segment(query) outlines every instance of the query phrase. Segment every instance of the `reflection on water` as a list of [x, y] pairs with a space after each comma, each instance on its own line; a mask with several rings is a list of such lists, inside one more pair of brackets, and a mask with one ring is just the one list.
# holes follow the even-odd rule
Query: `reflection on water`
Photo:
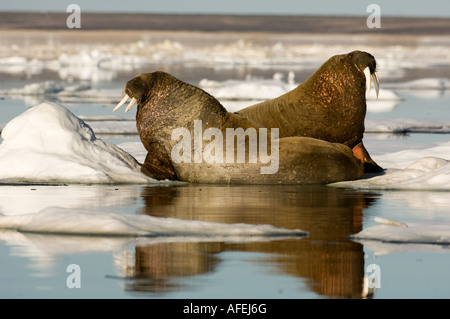
[[291, 229], [298, 228], [309, 231], [309, 238], [243, 243], [209, 242], [182, 242], [160, 243], [136, 246], [134, 260], [126, 269], [124, 274], [128, 279], [125, 285], [127, 291], [161, 293], [188, 288], [176, 283], [187, 277], [213, 272], [221, 264], [216, 254], [227, 251], [240, 251], [265, 253], [266, 259], [254, 261], [274, 265], [278, 272], [294, 277], [305, 279], [309, 288], [317, 294], [334, 298], [359, 298], [363, 295], [364, 260], [363, 245], [347, 240], [347, 236], [359, 232], [362, 228], [363, 210], [376, 200], [376, 195], [342, 189], [322, 187], [282, 186], [189, 186], [176, 186], [148, 187], [144, 189], [141, 195], [145, 203], [138, 213], [161, 217], [171, 217], [181, 219], [233, 223], [268, 224]]

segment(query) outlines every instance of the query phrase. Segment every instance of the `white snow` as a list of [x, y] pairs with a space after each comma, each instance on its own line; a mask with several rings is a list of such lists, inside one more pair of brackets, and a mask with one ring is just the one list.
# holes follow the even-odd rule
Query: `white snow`
[[14, 88], [5, 93], [11, 95], [49, 95], [57, 93], [63, 91], [64, 89], [62, 85], [60, 85], [53, 81], [47, 81], [43, 82], [34, 83], [26, 85], [22, 88]]
[[155, 182], [139, 172], [140, 165], [132, 156], [113, 144], [97, 139], [91, 128], [65, 108], [57, 104], [48, 102], [34, 107], [12, 120], [6, 125], [1, 134], [3, 141], [0, 145], [0, 181], [14, 182], [75, 183], [146, 183]]
[[424, 79], [419, 79], [411, 81], [398, 83], [394, 83], [388, 84], [388, 87], [392, 89], [413, 90], [450, 90], [450, 79], [444, 78], [422, 78]]
[[450, 244], [450, 222], [430, 222], [426, 221], [402, 223], [376, 218], [376, 221], [381, 224], [367, 228], [356, 234], [351, 236], [352, 239], [359, 240], [376, 240], [388, 242], [403, 243]]
[[368, 133], [419, 133], [423, 132], [428, 133], [446, 133], [450, 132], [450, 120], [446, 119], [438, 120], [416, 119], [400, 118], [395, 119], [381, 119], [377, 120], [371, 119], [366, 119], [365, 124], [365, 132]]
[[0, 58], [0, 71], [5, 73], [12, 74], [23, 74], [30, 75], [37, 74], [41, 73], [44, 69], [44, 62], [36, 59], [28, 59], [24, 57], [20, 56], [12, 56]]
[[[441, 65], [448, 66], [450, 51], [448, 44], [448, 37], [442, 37], [439, 41], [434, 37], [417, 37], [417, 42], [410, 44], [397, 43], [380, 45], [373, 43], [365, 36], [327, 35], [313, 35], [303, 34], [266, 36], [262, 39], [254, 34], [238, 36], [224, 33], [211, 35], [185, 34], [158, 36], [144, 33], [141, 38], [126, 40], [119, 44], [109, 41], [100, 41], [94, 44], [86, 43], [65, 43], [56, 35], [51, 35], [48, 42], [33, 47], [27, 41], [19, 42], [13, 45], [3, 45], [0, 71], [14, 73], [27, 71], [27, 64], [34, 60], [44, 68], [54, 70], [66, 69], [68, 75], [78, 78], [82, 75], [95, 75], [90, 79], [96, 79], [97, 72], [85, 72], [88, 68], [107, 71], [125, 70], [157, 63], [161, 64], [210, 65], [217, 68], [242, 65], [262, 68], [272, 66], [296, 68], [316, 68], [332, 55], [346, 53], [357, 49], [371, 52], [377, 59], [381, 71], [390, 76], [396, 76], [408, 68], [416, 67], [419, 62], [422, 67]], [[16, 67], [10, 68], [13, 63]]]
[[32, 232], [77, 235], [142, 236], [246, 236], [306, 236], [307, 233], [299, 229], [291, 230], [275, 227], [271, 225], [229, 224], [189, 220], [182, 220], [174, 218], [163, 218], [146, 215], [134, 215], [102, 212], [56, 207], [49, 207], [37, 213], [23, 214], [10, 216], [0, 215], [0, 229], [12, 229], [22, 232]]
[[381, 155], [373, 156], [373, 159], [381, 166], [387, 169], [385, 173], [371, 177], [354, 181], [349, 181], [330, 184], [330, 186], [346, 187], [362, 189], [392, 189], [415, 190], [450, 190], [450, 160], [450, 142], [446, 142], [426, 149], [415, 149], [407, 150]]
[[275, 73], [272, 79], [260, 79], [249, 76], [244, 80], [228, 80], [220, 82], [203, 79], [198, 83], [200, 87], [215, 97], [220, 100], [266, 100], [275, 98], [295, 88], [298, 84], [294, 82], [295, 80], [295, 76], [293, 72], [289, 72], [287, 83], [284, 79], [284, 75], [281, 73]]

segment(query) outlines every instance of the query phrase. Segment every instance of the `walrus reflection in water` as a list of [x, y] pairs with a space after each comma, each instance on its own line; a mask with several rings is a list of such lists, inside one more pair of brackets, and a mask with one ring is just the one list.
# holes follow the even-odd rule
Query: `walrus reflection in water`
[[[366, 66], [374, 75], [376, 65], [374, 59], [367, 59], [368, 53], [353, 53], [332, 58], [311, 78], [318, 79], [309, 81], [299, 90], [312, 101], [317, 101], [308, 109], [306, 107], [303, 114], [293, 107], [291, 119], [295, 118], [294, 114], [306, 124], [310, 118], [311, 131], [317, 131], [321, 134], [305, 134], [293, 128], [296, 121], [286, 121], [282, 116], [286, 109], [282, 107], [283, 103], [274, 103], [280, 109], [271, 112], [272, 104], [263, 105], [260, 112], [258, 105], [245, 110], [240, 114], [229, 113], [215, 98], [199, 88], [184, 82], [164, 72], [144, 73], [127, 82], [123, 99], [114, 110], [119, 108], [131, 97], [127, 110], [137, 103], [136, 119], [139, 136], [148, 153], [141, 169], [144, 174], [157, 179], [179, 180], [196, 183], [276, 184], [325, 184], [345, 180], [353, 180], [362, 177], [364, 170], [363, 162], [354, 156], [359, 152], [371, 159], [361, 142], [364, 130], [366, 74]], [[276, 170], [269, 174], [262, 174], [261, 153], [256, 154], [259, 161], [239, 163], [227, 161], [225, 153], [215, 144], [213, 155], [222, 154], [223, 158], [214, 163], [201, 161], [191, 162], [173, 161], [173, 150], [180, 142], [172, 137], [174, 130], [181, 128], [188, 130], [189, 136], [195, 139], [194, 124], [196, 120], [201, 122], [201, 132], [210, 129], [218, 129], [225, 137], [227, 129], [253, 129], [259, 137], [265, 135], [263, 129], [277, 128], [280, 132], [280, 138], [273, 140], [271, 134], [265, 141], [278, 144]], [[197, 152], [211, 151], [211, 144], [203, 145], [203, 140], [213, 140], [211, 135], [206, 139], [204, 134], [200, 139], [200, 150], [195, 148], [196, 142], [190, 143], [188, 158], [195, 158]], [[321, 107], [330, 110], [330, 114], [322, 111], [322, 119], [311, 110], [319, 109], [320, 102], [327, 102]], [[250, 154], [249, 147], [245, 147], [245, 158], [248, 159], [255, 154]], [[340, 106], [350, 108], [336, 113]], [[341, 129], [346, 134], [334, 134]], [[271, 146], [266, 145], [267, 149], [273, 150]], [[328, 76], [320, 76], [321, 71]], [[269, 117], [274, 117], [276, 121], [271, 121]], [[214, 135], [214, 143], [219, 136]], [[265, 111], [267, 118], [261, 116]], [[344, 79], [338, 77], [340, 72]], [[326, 128], [331, 132], [326, 134]], [[313, 129], [316, 125], [321, 128]], [[342, 105], [335, 101], [342, 101]], [[290, 101], [287, 105], [293, 105]]]
[[333, 56], [320, 67], [310, 78], [293, 90], [277, 98], [251, 106], [237, 112], [265, 127], [280, 127], [280, 137], [301, 136], [315, 138], [335, 143], [341, 143], [352, 148], [354, 155], [364, 163], [366, 172], [380, 172], [384, 170], [373, 161], [364, 146], [362, 141], [365, 128], [364, 123], [366, 112], [366, 92], [370, 90], [372, 77], [377, 96], [379, 89], [375, 58], [370, 53], [359, 51], [354, 51], [347, 54]]

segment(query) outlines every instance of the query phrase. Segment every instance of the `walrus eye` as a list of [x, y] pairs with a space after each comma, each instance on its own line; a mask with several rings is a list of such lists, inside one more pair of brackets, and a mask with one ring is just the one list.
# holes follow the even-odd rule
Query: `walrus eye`
[[376, 95], [377, 99], [378, 98], [379, 92], [379, 82], [377, 73], [375, 72], [372, 74], [370, 74], [370, 70], [369, 67], [367, 67], [363, 70], [366, 80], [366, 89], [367, 93], [370, 92], [372, 79], [373, 79]]
[[[126, 94], [125, 94], [124, 98], [120, 101], [118, 105], [113, 109], [113, 113], [114, 112], [120, 108], [130, 97]], [[126, 112], [128, 112], [134, 104], [136, 104], [137, 101], [136, 98], [132, 98], [130, 102], [125, 111]]]

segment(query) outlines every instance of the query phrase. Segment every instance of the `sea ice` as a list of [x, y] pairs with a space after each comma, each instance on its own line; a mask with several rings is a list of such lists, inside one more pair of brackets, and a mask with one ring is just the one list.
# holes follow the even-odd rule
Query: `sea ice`
[[377, 218], [379, 219], [374, 220], [381, 224], [367, 228], [356, 234], [351, 236], [352, 239], [359, 240], [378, 240], [388, 242], [419, 243], [450, 244], [450, 223], [440, 222], [420, 222], [400, 223]]
[[[389, 169], [383, 174], [354, 181], [348, 181], [331, 184], [329, 186], [347, 187], [361, 189], [387, 189], [420, 190], [450, 190], [450, 161], [441, 158], [433, 157], [425, 157], [418, 160], [409, 166], [401, 169]], [[414, 154], [414, 151], [402, 151], [406, 154]], [[381, 166], [384, 161], [378, 161]]]
[[55, 103], [46, 102], [32, 108], [10, 121], [2, 131], [3, 141], [0, 145], [0, 181], [24, 183], [28, 182], [57, 183], [150, 183], [155, 181], [140, 173], [140, 165], [132, 156], [113, 144], [97, 139], [91, 128], [65, 108]]
[[70, 209], [58, 207], [49, 207], [37, 213], [14, 215], [0, 215], [0, 229], [12, 229], [24, 232], [55, 233], [59, 234], [88, 235], [143, 236], [239, 236], [307, 236], [308, 232], [298, 229], [291, 230], [268, 225], [234, 224], [227, 224], [212, 222], [157, 217], [146, 215], [135, 215], [115, 213], [110, 213], [76, 209]]

